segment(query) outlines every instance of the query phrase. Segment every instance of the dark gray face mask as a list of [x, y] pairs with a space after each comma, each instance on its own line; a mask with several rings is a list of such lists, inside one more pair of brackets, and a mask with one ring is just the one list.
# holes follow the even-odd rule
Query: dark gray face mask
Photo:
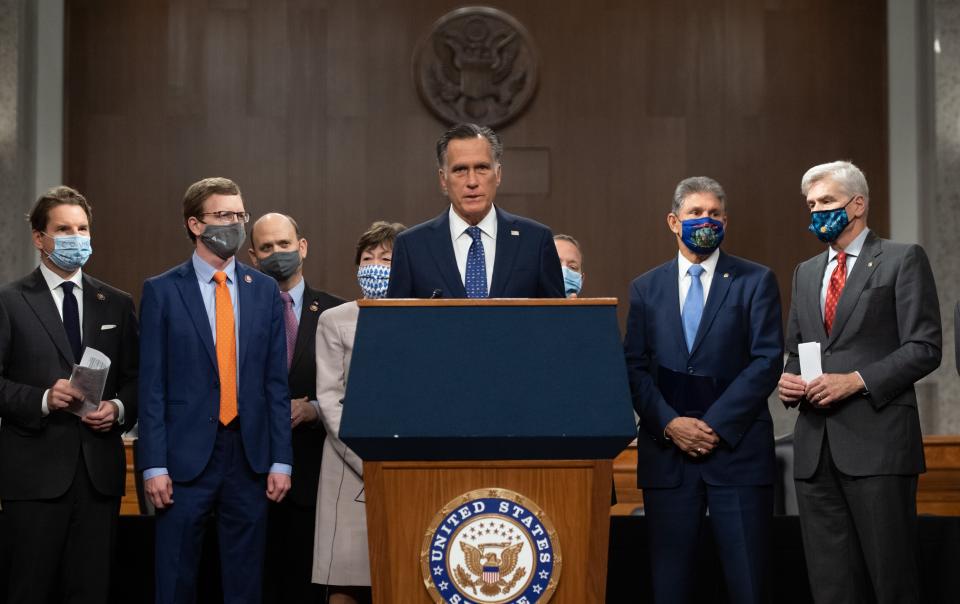
[[245, 240], [245, 232], [244, 223], [240, 222], [230, 224], [220, 225], [206, 224], [205, 230], [199, 237], [207, 248], [223, 260], [226, 260], [235, 255]]
[[264, 273], [278, 281], [284, 281], [290, 278], [296, 271], [301, 263], [301, 258], [298, 250], [284, 252], [280, 251], [274, 253], [269, 256], [258, 261], [260, 271]]

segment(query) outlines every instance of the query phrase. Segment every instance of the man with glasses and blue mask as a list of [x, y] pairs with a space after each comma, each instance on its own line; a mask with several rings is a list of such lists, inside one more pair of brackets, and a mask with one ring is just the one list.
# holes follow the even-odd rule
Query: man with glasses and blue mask
[[251, 229], [249, 256], [254, 266], [278, 282], [284, 307], [284, 317], [290, 402], [290, 417], [294, 462], [291, 489], [284, 501], [270, 506], [264, 590], [264, 603], [293, 603], [318, 601], [318, 588], [311, 582], [317, 492], [326, 432], [320, 419], [320, 408], [317, 400], [316, 339], [318, 318], [325, 311], [341, 304], [344, 300], [309, 286], [304, 279], [303, 268], [308, 251], [308, 242], [293, 217], [277, 213], [268, 213], [257, 220]]
[[245, 224], [249, 219], [238, 186], [227, 178], [206, 178], [188, 187], [183, 200], [183, 223], [196, 248], [190, 260], [144, 283], [141, 307], [140, 402], [138, 471], [143, 471], [145, 492], [157, 510], [156, 533], [156, 603], [194, 602], [201, 546], [206, 519], [215, 511], [220, 549], [221, 576], [225, 603], [260, 602], [268, 501], [281, 502], [291, 486], [292, 455], [284, 310], [276, 280], [238, 263], [235, 257], [245, 238]]
[[[29, 215], [33, 244], [40, 254], [40, 267], [22, 279], [0, 288], [0, 501], [0, 541], [9, 567], [0, 571], [9, 580], [0, 602], [47, 602], [54, 594], [59, 601], [98, 604], [109, 600], [120, 499], [125, 488], [125, 462], [121, 434], [136, 423], [138, 334], [132, 297], [86, 274], [82, 269], [91, 254], [91, 208], [86, 199], [74, 189], [60, 185], [41, 196]], [[101, 400], [87, 401], [70, 380], [73, 367], [79, 364], [86, 348], [96, 349], [111, 360]]]
[[[794, 435], [794, 476], [811, 591], [816, 602], [854, 602], [907, 603], [919, 601], [916, 555], [916, 494], [918, 474], [925, 470], [922, 438], [914, 383], [940, 366], [942, 340], [938, 298], [930, 264], [921, 246], [881, 240], [867, 225], [869, 194], [865, 175], [851, 162], [839, 161], [811, 167], [802, 178], [801, 189], [810, 213], [810, 231], [828, 247], [825, 251], [798, 265], [794, 273], [791, 304], [786, 336], [787, 362], [779, 383], [779, 395], [786, 406], [800, 408]], [[800, 343], [818, 343], [819, 362], [801, 369]]]
[[678, 183], [667, 222], [679, 249], [677, 257], [637, 278], [631, 285], [625, 352], [634, 406], [640, 418], [637, 442], [638, 486], [642, 488], [648, 524], [655, 602], [693, 602], [700, 531], [708, 511], [722, 564], [730, 602], [755, 603], [767, 601], [765, 581], [773, 503], [775, 464], [772, 422], [766, 401], [779, 376], [783, 352], [780, 298], [775, 276], [769, 268], [725, 253], [719, 249], [728, 223], [724, 190], [714, 179], [693, 176]]

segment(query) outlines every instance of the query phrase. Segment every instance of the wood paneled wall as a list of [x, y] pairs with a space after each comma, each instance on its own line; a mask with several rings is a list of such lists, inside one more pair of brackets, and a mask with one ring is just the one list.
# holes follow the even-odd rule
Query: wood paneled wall
[[[359, 233], [374, 219], [414, 224], [432, 217], [446, 206], [438, 191], [433, 144], [444, 128], [421, 104], [410, 75], [413, 48], [435, 20], [461, 3], [441, 0], [67, 0], [67, 181], [88, 195], [95, 208], [93, 273], [138, 295], [143, 279], [185, 259], [192, 249], [181, 225], [181, 198], [187, 185], [203, 176], [228, 175], [241, 184], [248, 209], [256, 215], [276, 209], [297, 217], [311, 243], [306, 272], [311, 284], [348, 297], [358, 294], [351, 252]], [[728, 189], [730, 222], [725, 250], [775, 267], [786, 307], [793, 266], [822, 248], [805, 229], [808, 217], [798, 190], [801, 174], [814, 163], [848, 157], [865, 169], [872, 188], [871, 225], [883, 235], [888, 231], [885, 2], [842, 0], [505, 0], [491, 4], [514, 15], [529, 29], [539, 49], [541, 63], [539, 91], [524, 115], [500, 130], [507, 149], [504, 177], [506, 191], [515, 166], [532, 165], [548, 171], [545, 194], [500, 194], [497, 204], [577, 237], [585, 247], [586, 295], [620, 296], [622, 313], [629, 280], [677, 253], [665, 222], [674, 185], [685, 176], [706, 174], [715, 177]]]

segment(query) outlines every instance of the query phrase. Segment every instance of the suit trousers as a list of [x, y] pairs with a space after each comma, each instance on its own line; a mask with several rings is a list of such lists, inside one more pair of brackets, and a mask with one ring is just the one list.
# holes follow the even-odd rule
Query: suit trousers
[[703, 461], [685, 459], [681, 485], [673, 488], [644, 488], [643, 493], [645, 511], [648, 521], [654, 600], [658, 604], [681, 604], [691, 602], [697, 574], [698, 546], [704, 517], [708, 510], [722, 565], [730, 602], [745, 604], [767, 601], [766, 566], [770, 543], [770, 528], [773, 510], [773, 489], [771, 485], [748, 486], [717, 486], [704, 483], [700, 470]]
[[47, 500], [5, 500], [0, 515], [0, 529], [3, 533], [4, 556], [9, 562], [6, 604], [47, 603], [54, 600], [80, 604], [103, 604], [109, 601], [117, 531], [120, 497], [100, 494], [90, 481], [83, 455], [79, 454], [72, 486], [62, 496]]
[[166, 509], [158, 511], [156, 522], [156, 604], [193, 604], [197, 597], [197, 576], [206, 520], [211, 513], [215, 514], [219, 544], [222, 586], [225, 604], [261, 604], [261, 598], [267, 516], [266, 476], [253, 472], [246, 458], [240, 431], [226, 429], [221, 426], [218, 430], [213, 451], [207, 465], [198, 477], [190, 482], [173, 482], [173, 504]]
[[269, 503], [267, 549], [264, 583], [264, 604], [320, 604], [324, 601], [322, 587], [312, 582], [313, 555], [315, 524], [315, 507], [306, 507], [295, 502], [288, 496], [281, 503]]
[[795, 480], [804, 549], [812, 593], [817, 604], [870, 602], [907, 604], [919, 602], [918, 572], [916, 554], [917, 532], [916, 498], [917, 475], [849, 476], [838, 470], [833, 461], [825, 430], [817, 469], [811, 479]]

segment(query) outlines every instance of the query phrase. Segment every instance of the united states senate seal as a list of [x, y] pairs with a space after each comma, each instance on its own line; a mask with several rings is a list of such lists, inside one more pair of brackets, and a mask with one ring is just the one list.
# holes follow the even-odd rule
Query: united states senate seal
[[535, 503], [516, 492], [499, 488], [486, 488], [468, 492], [447, 503], [434, 517], [425, 532], [421, 553], [421, 570], [425, 586], [433, 600], [439, 604], [544, 604], [550, 600], [558, 584], [562, 562], [559, 541], [551, 521]]

